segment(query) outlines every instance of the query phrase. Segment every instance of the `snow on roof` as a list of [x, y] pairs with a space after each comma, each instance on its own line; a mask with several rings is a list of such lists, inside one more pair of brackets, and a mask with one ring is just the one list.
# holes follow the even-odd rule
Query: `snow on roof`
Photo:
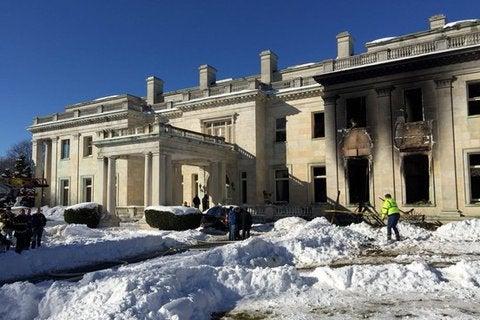
[[466, 20], [461, 20], [453, 22], [448, 23], [443, 26], [443, 28], [447, 28], [451, 27], [464, 23], [470, 22], [472, 23], [480, 21], [479, 19], [464, 19]]
[[97, 101], [109, 99], [117, 97], [119, 97], [119, 95], [109, 95], [111, 96], [107, 96], [95, 99], [92, 101]]
[[368, 44], [375, 44], [385, 42], [393, 39], [397, 37], [385, 37], [383, 38], [378, 39], [368, 42], [366, 43]]
[[287, 69], [293, 69], [305, 67], [310, 66], [316, 64], [313, 62], [309, 62], [311, 63], [307, 63], [296, 65], [292, 65], [294, 66], [287, 67]]

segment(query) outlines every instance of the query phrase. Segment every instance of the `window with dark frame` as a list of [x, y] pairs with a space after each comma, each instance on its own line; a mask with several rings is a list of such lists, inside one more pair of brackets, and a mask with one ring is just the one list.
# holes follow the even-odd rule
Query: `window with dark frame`
[[313, 138], [324, 138], [325, 136], [325, 116], [323, 112], [313, 113]]
[[470, 204], [476, 204], [480, 203], [480, 153], [473, 153], [468, 155], [469, 167], [470, 189]]
[[275, 134], [275, 141], [278, 142], [285, 142], [286, 140], [286, 118], [284, 117], [282, 118], [278, 118], [276, 119]]
[[326, 182], [326, 168], [323, 166], [315, 166], [317, 167], [312, 167], [313, 185], [313, 190], [314, 202], [317, 203], [326, 203], [327, 201]]
[[93, 152], [93, 140], [92, 136], [85, 136], [83, 140], [83, 156], [85, 157], [92, 156]]
[[69, 204], [69, 180], [67, 179], [63, 179], [60, 181], [61, 193], [61, 201], [62, 201], [61, 205], [64, 206], [68, 206]]
[[476, 115], [480, 115], [480, 82], [477, 82], [473, 83], [469, 83], [468, 86], [468, 114], [469, 116]]
[[86, 177], [88, 178], [83, 178], [83, 194], [84, 202], [92, 202], [93, 198], [92, 196], [93, 196], [92, 190], [93, 190], [92, 178], [90, 177]]
[[277, 202], [289, 202], [289, 176], [288, 169], [282, 169], [278, 170], [275, 170], [275, 187], [276, 185], [275, 192], [275, 198]]
[[241, 172], [241, 202], [242, 204], [246, 204], [247, 202], [247, 172]]
[[70, 140], [68, 139], [63, 139], [65, 140], [61, 140], [61, 159], [68, 159], [70, 156]]

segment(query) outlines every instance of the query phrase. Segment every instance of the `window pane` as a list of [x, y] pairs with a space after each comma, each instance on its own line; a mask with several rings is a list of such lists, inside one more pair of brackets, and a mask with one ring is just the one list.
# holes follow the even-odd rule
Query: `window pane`
[[314, 116], [314, 123], [313, 138], [316, 138], [325, 137], [325, 132], [324, 117], [324, 113], [315, 113]]
[[326, 174], [326, 168], [324, 167], [314, 167], [313, 170], [313, 175], [316, 176], [325, 176]]
[[477, 97], [480, 98], [480, 83], [473, 83], [468, 85], [468, 94], [469, 99]]

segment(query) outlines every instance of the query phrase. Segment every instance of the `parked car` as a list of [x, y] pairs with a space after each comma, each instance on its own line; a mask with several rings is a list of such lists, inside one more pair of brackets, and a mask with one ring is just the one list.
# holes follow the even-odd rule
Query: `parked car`
[[206, 228], [212, 228], [225, 231], [229, 229], [226, 220], [226, 216], [228, 211], [232, 205], [218, 205], [211, 208], [204, 212], [201, 223], [201, 227]]

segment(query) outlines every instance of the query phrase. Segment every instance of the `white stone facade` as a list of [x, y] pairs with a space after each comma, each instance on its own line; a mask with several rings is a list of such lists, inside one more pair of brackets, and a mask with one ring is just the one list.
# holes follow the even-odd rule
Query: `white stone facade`
[[148, 205], [179, 205], [185, 202], [190, 205], [194, 196], [208, 194], [210, 203], [227, 203], [260, 206], [268, 202], [313, 208], [318, 212], [336, 203], [352, 210], [364, 201], [378, 208], [385, 193], [392, 193], [403, 209], [413, 208], [433, 218], [443, 219], [480, 216], [480, 136], [480, 21], [476, 20], [447, 24], [443, 15], [430, 18], [430, 29], [399, 37], [369, 42], [366, 53], [353, 55], [353, 40], [348, 32], [337, 35], [338, 58], [278, 70], [277, 57], [271, 50], [260, 53], [261, 74], [217, 82], [215, 68], [204, 64], [199, 69], [199, 87], [163, 93], [163, 81], [155, 77], [147, 78], [147, 98], [125, 95], [113, 96], [66, 107], [63, 113], [37, 118], [29, 128], [33, 136], [33, 157], [37, 167], [36, 176], [46, 176], [49, 184], [41, 201], [49, 205], [68, 205], [88, 201], [101, 203], [111, 212], [139, 210]]

